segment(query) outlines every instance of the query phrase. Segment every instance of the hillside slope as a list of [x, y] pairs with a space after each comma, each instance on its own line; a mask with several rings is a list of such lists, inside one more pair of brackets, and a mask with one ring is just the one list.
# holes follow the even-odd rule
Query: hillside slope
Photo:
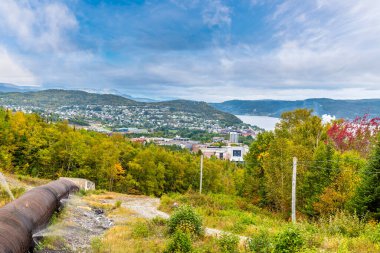
[[[0, 92], [0, 106], [4, 106], [14, 108], [22, 107], [28, 111], [33, 111], [55, 113], [63, 115], [68, 109], [63, 107], [77, 106], [81, 108], [71, 108], [76, 111], [70, 112], [70, 117], [83, 117], [83, 115], [96, 114], [96, 118], [103, 117], [98, 115], [102, 108], [87, 108], [87, 106], [110, 106], [114, 108], [107, 112], [112, 118], [122, 117], [124, 108], [119, 108], [124, 106], [133, 114], [129, 116], [129, 119], [143, 119], [147, 122], [151, 121], [147, 115], [162, 114], [161, 119], [168, 119], [161, 124], [175, 124], [167, 121], [175, 122], [176, 117], [181, 117], [181, 115], [191, 118], [196, 118], [203, 121], [210, 120], [211, 124], [234, 125], [242, 123], [240, 119], [229, 113], [223, 112], [215, 108], [204, 102], [184, 100], [177, 100], [161, 102], [138, 102], [118, 95], [89, 93], [84, 91], [72, 90], [63, 90], [53, 89], [47, 90], [28, 92]], [[85, 118], [86, 121], [91, 120], [91, 118]], [[178, 115], [173, 118], [174, 114]]]
[[173, 100], [171, 101], [165, 101], [161, 102], [149, 103], [151, 105], [161, 106], [168, 107], [174, 111], [182, 111], [190, 113], [196, 113], [202, 115], [202, 117], [208, 118], [210, 117], [214, 119], [222, 121], [232, 125], [241, 123], [240, 119], [230, 113], [222, 111], [218, 109], [211, 106], [205, 102], [194, 101], [188, 100]]
[[283, 112], [293, 110], [299, 108], [304, 108], [313, 109], [316, 114], [320, 116], [326, 114], [334, 115], [339, 118], [354, 118], [357, 116], [361, 116], [367, 113], [373, 116], [380, 116], [380, 99], [347, 100], [337, 100], [321, 98], [319, 99], [310, 99], [293, 101], [273, 100], [232, 100], [219, 103], [211, 103], [212, 106], [220, 110], [237, 115], [249, 115], [268, 116], [279, 117]]
[[130, 99], [125, 98], [120, 96], [108, 94], [100, 94], [90, 93], [82, 91], [72, 90], [59, 90], [51, 89], [53, 90], [48, 90], [28, 92], [20, 92], [0, 93], [0, 102], [5, 103], [23, 106], [29, 105], [34, 106], [57, 107], [61, 106], [78, 105], [138, 105], [139, 103]]

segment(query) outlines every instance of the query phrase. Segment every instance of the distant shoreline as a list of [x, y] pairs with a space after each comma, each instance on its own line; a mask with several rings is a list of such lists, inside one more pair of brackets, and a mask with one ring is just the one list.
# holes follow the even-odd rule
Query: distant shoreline
[[279, 118], [267, 116], [261, 116], [241, 115], [234, 115], [237, 117], [245, 123], [253, 125], [255, 125], [266, 130], [274, 130], [276, 123], [277, 123], [281, 120]]

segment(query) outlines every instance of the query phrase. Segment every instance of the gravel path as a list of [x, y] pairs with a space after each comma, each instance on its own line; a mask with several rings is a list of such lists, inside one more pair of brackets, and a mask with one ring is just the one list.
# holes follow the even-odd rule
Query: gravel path
[[150, 219], [157, 217], [162, 217], [160, 218], [168, 219], [170, 216], [166, 213], [159, 210], [158, 211], [158, 207], [160, 204], [160, 199], [156, 198], [152, 198], [143, 196], [142, 197], [134, 198], [127, 198], [122, 200], [122, 206], [133, 211], [139, 215], [140, 216], [145, 218]]
[[[96, 199], [102, 203], [114, 205], [116, 201], [121, 201], [123, 207], [132, 211], [131, 214], [124, 217], [112, 217], [112, 220], [102, 213], [98, 213], [100, 209], [94, 209], [84, 200], [77, 196], [71, 196], [70, 200], [66, 203], [65, 213], [58, 223], [50, 226], [46, 229], [34, 235], [36, 239], [47, 236], [58, 236], [64, 241], [61, 248], [58, 244], [54, 251], [44, 250], [36, 252], [39, 253], [62, 252], [66, 253], [71, 252], [91, 252], [90, 243], [93, 237], [100, 236], [116, 222], [120, 219], [128, 219], [132, 216], [137, 216], [148, 219], [152, 219], [158, 217], [168, 219], [170, 215], [157, 209], [160, 204], [160, 199], [145, 196], [125, 195], [112, 195], [112, 199], [106, 196]], [[219, 236], [223, 234], [231, 234], [231, 233], [212, 228], [205, 228], [205, 234], [209, 236]], [[249, 238], [243, 236], [239, 236], [241, 244]]]
[[[122, 201], [122, 207], [132, 210], [137, 215], [144, 218], [151, 219], [156, 217], [160, 217], [166, 219], [170, 218], [170, 215], [157, 209], [160, 204], [160, 198], [155, 198], [144, 196], [124, 196], [119, 198], [111, 200], [104, 200], [104, 202], [113, 204], [118, 200]], [[212, 228], [205, 228], [205, 234], [211, 236], [220, 236], [223, 234], [232, 234], [218, 229]], [[245, 242], [249, 238], [244, 236], [239, 236], [241, 243]]]

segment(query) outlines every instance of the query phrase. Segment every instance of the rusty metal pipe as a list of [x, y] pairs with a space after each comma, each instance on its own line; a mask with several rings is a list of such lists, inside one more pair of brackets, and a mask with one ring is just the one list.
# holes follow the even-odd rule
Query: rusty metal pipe
[[0, 208], [0, 253], [26, 253], [33, 245], [32, 235], [45, 228], [53, 214], [59, 207], [62, 199], [67, 198], [70, 193], [79, 189], [77, 185], [70, 181], [65, 179], [60, 179], [33, 189], [27, 192], [17, 199]]

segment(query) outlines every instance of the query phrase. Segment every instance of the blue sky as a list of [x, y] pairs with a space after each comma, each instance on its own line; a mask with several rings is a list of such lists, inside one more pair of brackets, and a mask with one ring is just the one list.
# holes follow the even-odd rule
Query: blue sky
[[70, 89], [81, 89], [109, 91], [116, 90], [134, 96], [156, 98], [179, 98], [212, 101], [221, 101], [231, 99], [298, 99], [314, 97], [349, 98], [380, 98], [380, 92], [380, 2], [371, 0], [240, 0], [152, 0], [148, 1], [44, 0], [0, 0], [0, 82], [21, 85], [40, 86], [44, 88], [60, 87]]

